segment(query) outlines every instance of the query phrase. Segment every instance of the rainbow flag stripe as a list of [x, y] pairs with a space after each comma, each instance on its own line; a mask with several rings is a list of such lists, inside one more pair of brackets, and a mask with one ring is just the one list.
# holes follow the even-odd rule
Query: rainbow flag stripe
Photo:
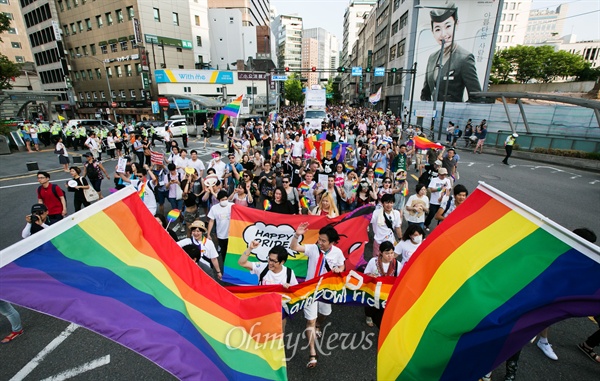
[[376, 175], [380, 175], [380, 176], [384, 174], [385, 172], [385, 170], [383, 168], [379, 167], [375, 169], [374, 172]]
[[213, 127], [215, 131], [219, 131], [221, 127], [225, 124], [228, 117], [228, 116], [220, 112], [218, 112], [214, 115], [213, 120]]
[[418, 136], [414, 136], [413, 138], [415, 145], [416, 149], [427, 149], [431, 148], [438, 149], [442, 149], [444, 145], [437, 143], [435, 143], [423, 137]]
[[222, 109], [218, 112], [220, 113], [234, 118], [237, 118], [239, 115], [241, 104], [244, 96], [243, 94], [238, 97], [232, 102], [228, 104]]
[[[267, 294], [251, 300], [240, 300], [206, 275], [177, 245], [155, 220], [132, 187], [127, 187], [58, 223], [0, 252], [0, 298], [83, 326], [141, 354], [182, 380], [212, 379], [283, 380], [287, 378], [281, 334], [281, 297]], [[235, 350], [239, 343], [229, 342], [232, 330], [243, 332], [249, 342]], [[261, 331], [259, 336], [249, 336], [252, 329]]]
[[427, 238], [404, 268], [392, 291], [381, 326], [378, 348], [378, 379], [393, 380], [476, 380], [502, 363], [544, 328], [558, 321], [571, 317], [600, 314], [600, 248], [587, 242], [511, 198], [484, 184], [480, 184], [473, 194], [458, 208]]

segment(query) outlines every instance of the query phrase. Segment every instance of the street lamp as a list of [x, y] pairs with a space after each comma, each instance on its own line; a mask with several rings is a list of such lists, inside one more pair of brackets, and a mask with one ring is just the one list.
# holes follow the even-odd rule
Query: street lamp
[[[439, 67], [438, 76], [436, 80], [436, 85], [433, 109], [434, 113], [435, 114], [437, 100], [439, 92], [440, 80], [443, 75], [442, 68], [443, 64], [444, 44], [445, 40], [442, 38], [441, 48], [438, 62], [435, 66]], [[447, 96], [448, 89], [449, 75], [446, 75], [444, 94], [442, 109], [438, 131], [438, 135], [437, 139], [441, 140], [444, 116]], [[456, 20], [453, 24], [453, 29], [451, 41], [450, 52], [447, 64], [449, 69], [451, 67], [452, 57], [454, 46]], [[444, 7], [428, 6], [418, 5], [414, 8], [421, 9], [455, 10], [455, 13], [457, 9], [455, 6], [449, 7]], [[433, 133], [434, 125], [435, 115], [432, 120], [431, 128]]]
[[92, 56], [86, 55], [77, 54], [76, 57], [79, 58], [89, 58], [97, 61], [101, 63], [103, 63], [102, 64], [104, 68], [104, 72], [106, 79], [108, 90], [110, 102], [109, 103], [109, 107], [113, 110], [113, 114], [115, 123], [117, 123], [118, 122], [115, 108], [113, 107], [112, 106], [112, 92], [106, 66], [106, 62], [97, 58]]

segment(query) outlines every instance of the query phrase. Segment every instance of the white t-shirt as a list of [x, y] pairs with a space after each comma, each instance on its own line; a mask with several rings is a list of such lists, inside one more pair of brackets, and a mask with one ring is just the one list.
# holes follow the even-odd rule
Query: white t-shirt
[[[154, 193], [151, 188], [149, 184], [150, 180], [146, 180], [146, 184], [144, 192], [143, 201], [146, 206], [153, 215], [155, 215], [157, 210], [157, 202]], [[139, 192], [143, 183], [139, 180], [131, 180], [131, 185]]]
[[420, 204], [425, 209], [429, 210], [429, 200], [426, 195], [419, 198], [415, 193], [409, 197], [405, 207], [406, 211], [407, 211], [406, 215], [406, 221], [414, 223], [420, 223], [425, 221], [425, 212], [410, 211], [406, 208], [409, 207], [413, 208]]
[[229, 231], [231, 215], [231, 209], [233, 204], [228, 203], [226, 207], [222, 207], [219, 202], [211, 207], [208, 214], [208, 218], [214, 220], [216, 224], [216, 234], [219, 239], [228, 239], [229, 235]]
[[297, 141], [297, 143], [295, 140], [291, 142], [292, 154], [292, 156], [297, 157], [302, 157], [303, 155], [304, 148], [304, 144], [302, 141], [302, 140]]
[[216, 173], [216, 174], [220, 180], [222, 180], [226, 170], [226, 164], [221, 160], [220, 159], [217, 163], [214, 159], [209, 162], [208, 168], [214, 168]]
[[174, 156], [173, 164], [177, 167], [177, 171], [183, 176], [185, 176], [185, 168], [189, 166], [190, 166], [190, 160], [186, 157], [187, 158], [183, 158], [180, 156], [176, 156], [175, 158]]
[[[214, 244], [211, 240], [207, 239], [205, 243], [203, 244], [195, 239], [194, 237], [189, 237], [191, 238], [186, 238], [177, 242], [180, 247], [183, 247], [191, 244], [199, 247], [201, 256], [199, 261], [203, 263], [210, 268], [212, 264], [210, 260], [219, 256]], [[203, 257], [208, 257], [209, 261], [208, 261]]]
[[[376, 242], [381, 243], [387, 241], [394, 243], [395, 239], [394, 231], [388, 227], [385, 221], [385, 217], [383, 216], [384, 210], [381, 208], [374, 211], [372, 216], [371, 223], [373, 230], [374, 234], [374, 238]], [[393, 209], [390, 214], [385, 213], [390, 220], [391, 218], [393, 230], [401, 226], [402, 222], [400, 213], [396, 210]]]
[[[318, 274], [315, 274], [317, 270], [316, 268], [321, 252], [319, 248], [316, 244], [308, 244], [304, 245], [305, 249], [305, 254], [308, 258], [308, 266], [306, 280], [309, 280], [328, 272], [323, 262]], [[331, 249], [325, 256], [325, 260], [331, 269], [336, 266], [340, 266], [344, 265], [345, 258], [341, 250], [337, 247], [332, 245]]]
[[199, 175], [205, 170], [205, 167], [202, 161], [198, 159], [194, 161], [195, 160], [190, 159], [188, 163], [188, 166], [192, 167], [196, 170]]
[[[443, 180], [438, 177], [436, 177], [432, 178], [428, 186], [428, 188], [436, 188], [436, 189], [441, 187], [445, 184], [447, 189], [451, 188], [451, 183], [450, 179], [446, 176], [447, 177]], [[430, 204], [433, 205], [440, 205], [440, 200], [439, 200], [441, 192], [442, 191], [434, 191], [436, 192], [431, 192], [430, 200]]]
[[420, 245], [422, 243], [416, 244], [412, 243], [410, 239], [406, 241], [401, 241], [395, 246], [394, 251], [397, 255], [402, 256], [402, 263], [406, 263], [417, 249]]
[[[365, 268], [364, 273], [369, 275], [370, 274], [376, 274], [375, 277], [384, 276], [385, 275], [380, 273], [376, 263], [377, 263], [377, 261], [378, 257], [372, 257]], [[403, 266], [403, 263], [398, 261], [396, 270], [393, 276], [397, 276], [400, 272]], [[382, 267], [384, 272], [387, 272], [389, 268], [391, 262], [389, 263], [382, 263]]]
[[[288, 271], [286, 266], [282, 266], [280, 273], [275, 273], [269, 269], [264, 277], [261, 285], [276, 285], [280, 284], [282, 285], [287, 283], [287, 271]], [[260, 277], [261, 274], [268, 265], [267, 263], [263, 263], [255, 262], [253, 264], [253, 268], [249, 273], [255, 274]], [[294, 271], [292, 270], [291, 276], [290, 280], [289, 285], [293, 286], [298, 284]]]

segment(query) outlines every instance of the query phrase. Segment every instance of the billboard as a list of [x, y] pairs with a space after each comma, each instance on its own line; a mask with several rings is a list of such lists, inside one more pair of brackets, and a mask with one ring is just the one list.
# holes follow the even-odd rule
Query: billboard
[[154, 74], [156, 83], [198, 83], [221, 84], [234, 84], [233, 72], [229, 71], [207, 70], [181, 69], [159, 69], [154, 71]]
[[419, 68], [415, 84], [416, 91], [420, 91], [420, 100], [431, 101], [437, 96], [437, 101], [443, 101], [447, 83], [448, 87], [446, 101], [453, 102], [478, 102], [469, 93], [481, 91], [486, 87], [489, 63], [493, 56], [494, 33], [496, 20], [501, 0], [422, 0], [418, 9], [418, 19], [416, 33], [415, 59]]

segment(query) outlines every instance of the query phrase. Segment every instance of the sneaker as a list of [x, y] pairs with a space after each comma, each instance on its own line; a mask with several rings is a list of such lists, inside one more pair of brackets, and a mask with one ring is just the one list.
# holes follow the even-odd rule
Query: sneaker
[[558, 360], [558, 358], [552, 348], [552, 345], [548, 343], [543, 343], [539, 341], [538, 340], [537, 345], [547, 357], [553, 360]]
[[2, 344], [6, 344], [17, 338], [19, 336], [23, 334], [24, 332], [23, 328], [22, 330], [14, 332], [12, 332], [4, 338], [1, 342]]

